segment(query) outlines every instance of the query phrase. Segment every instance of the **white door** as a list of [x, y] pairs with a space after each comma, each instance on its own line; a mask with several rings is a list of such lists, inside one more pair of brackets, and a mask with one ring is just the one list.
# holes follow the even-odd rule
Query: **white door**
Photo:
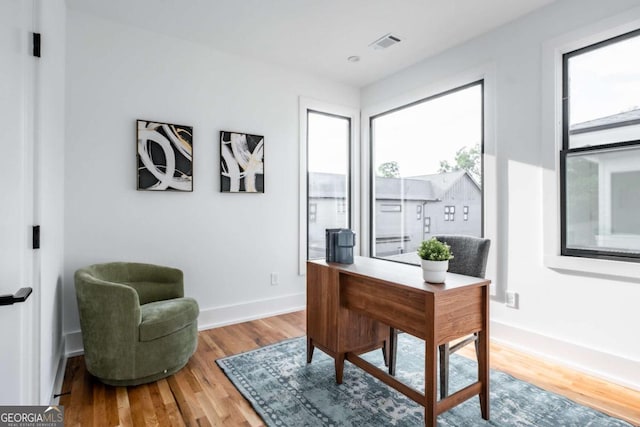
[[[34, 207], [33, 125], [34, 109], [34, 63], [31, 54], [31, 29], [33, 22], [33, 2], [21, 0], [1, 0], [0, 5], [0, 232], [0, 294], [14, 294], [20, 287], [33, 286], [36, 259], [30, 246]], [[32, 295], [26, 302], [0, 307], [0, 405], [17, 404], [37, 404], [37, 356], [34, 349], [35, 345], [36, 318], [35, 299]]]

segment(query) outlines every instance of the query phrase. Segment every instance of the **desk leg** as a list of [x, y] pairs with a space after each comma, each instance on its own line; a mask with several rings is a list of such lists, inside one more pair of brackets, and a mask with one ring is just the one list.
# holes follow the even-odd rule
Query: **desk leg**
[[478, 346], [476, 348], [478, 360], [478, 378], [481, 383], [480, 402], [482, 418], [486, 420], [490, 420], [490, 396], [489, 392], [490, 382], [489, 339], [489, 286], [484, 286], [482, 295], [483, 301], [483, 328], [478, 334], [477, 342]]
[[433, 345], [434, 339], [429, 340], [425, 340], [425, 400], [424, 404], [425, 408], [425, 426], [436, 427], [437, 423], [436, 405], [437, 381], [437, 346]]
[[307, 363], [311, 363], [313, 355], [314, 350], [314, 346], [310, 337], [307, 336]]
[[336, 383], [338, 384], [342, 384], [343, 380], [343, 376], [345, 357], [345, 353], [337, 353], [335, 357], [335, 361]]

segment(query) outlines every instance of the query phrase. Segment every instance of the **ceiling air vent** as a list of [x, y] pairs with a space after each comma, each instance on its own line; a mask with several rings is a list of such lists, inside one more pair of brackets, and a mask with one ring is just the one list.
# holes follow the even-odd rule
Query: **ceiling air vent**
[[369, 46], [377, 50], [380, 49], [385, 49], [400, 42], [401, 39], [389, 33], [383, 36], [372, 43]]

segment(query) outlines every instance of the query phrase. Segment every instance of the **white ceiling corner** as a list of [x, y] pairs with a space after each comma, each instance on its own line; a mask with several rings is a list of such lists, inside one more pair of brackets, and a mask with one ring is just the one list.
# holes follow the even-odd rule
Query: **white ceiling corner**
[[[358, 87], [365, 86], [430, 56], [482, 34], [550, 3], [554, 0], [406, 0], [135, 0], [67, 0], [68, 7], [130, 25], [176, 37], [206, 44], [216, 49], [299, 70]], [[387, 49], [374, 50], [369, 44], [388, 33], [400, 37], [403, 41]], [[346, 59], [354, 54], [360, 57], [360, 62], [350, 62]]]

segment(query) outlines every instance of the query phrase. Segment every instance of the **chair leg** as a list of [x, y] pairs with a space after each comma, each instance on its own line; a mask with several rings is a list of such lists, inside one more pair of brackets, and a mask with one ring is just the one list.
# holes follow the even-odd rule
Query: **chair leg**
[[474, 343], [476, 354], [476, 359], [479, 353], [479, 343], [478, 332], [474, 333], [475, 339]]
[[384, 364], [388, 367], [388, 359], [389, 361], [388, 355], [390, 347], [389, 344], [388, 340], [386, 340], [383, 342], [382, 351]]
[[388, 367], [388, 371], [390, 375], [395, 376], [396, 370], [397, 348], [397, 333], [398, 333], [396, 329], [391, 327], [389, 336]]
[[449, 362], [449, 344], [447, 343], [439, 346], [440, 366], [440, 399], [442, 400], [448, 396], [448, 384]]

